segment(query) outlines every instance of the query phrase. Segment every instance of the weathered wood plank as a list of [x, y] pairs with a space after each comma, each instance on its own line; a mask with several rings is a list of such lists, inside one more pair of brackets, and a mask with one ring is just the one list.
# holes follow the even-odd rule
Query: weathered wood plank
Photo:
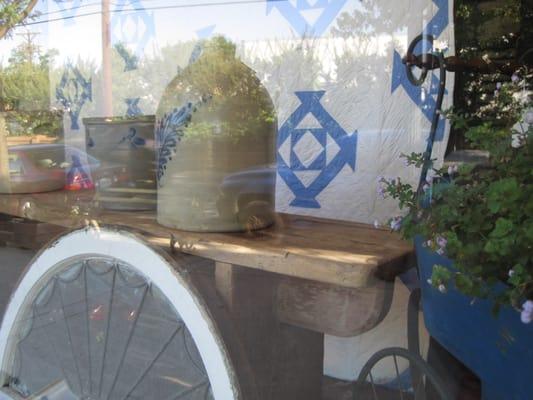
[[382, 281], [373, 286], [357, 288], [350, 288], [317, 282], [287, 277], [281, 280], [277, 291], [276, 314], [281, 322], [315, 331], [342, 337], [352, 337], [367, 331], [379, 324], [389, 311], [392, 300], [394, 283]]
[[[295, 277], [348, 287], [367, 287], [376, 284], [376, 274], [387, 275], [383, 268], [398, 273], [412, 249], [410, 245], [401, 240], [399, 236], [384, 229], [377, 229], [369, 225], [285, 214], [279, 214], [275, 224], [271, 227], [260, 231], [240, 233], [204, 233], [180, 231], [165, 227], [157, 223], [155, 213], [150, 211], [138, 212], [114, 212], [98, 210], [92, 218], [100, 224], [120, 225], [141, 233], [153, 244], [160, 246], [170, 246], [170, 236], [174, 237], [176, 250], [214, 260], [218, 262], [238, 265]], [[32, 195], [38, 207], [41, 220], [71, 228], [80, 227], [82, 218], [69, 218], [67, 209], [63, 210], [64, 219], [56, 217], [61, 208], [51, 206], [50, 193], [46, 193], [46, 205], [39, 203], [39, 195]], [[18, 200], [16, 195], [1, 195], [0, 200], [0, 212], [16, 215]]]

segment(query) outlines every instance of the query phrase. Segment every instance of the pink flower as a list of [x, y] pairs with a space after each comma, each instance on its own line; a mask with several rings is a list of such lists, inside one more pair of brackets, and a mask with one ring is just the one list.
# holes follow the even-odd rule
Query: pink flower
[[511, 80], [514, 84], [515, 83], [519, 81], [519, 77], [516, 73], [511, 76]]
[[496, 85], [496, 90], [500, 90], [502, 86], [502, 83], [501, 82], [497, 82]]

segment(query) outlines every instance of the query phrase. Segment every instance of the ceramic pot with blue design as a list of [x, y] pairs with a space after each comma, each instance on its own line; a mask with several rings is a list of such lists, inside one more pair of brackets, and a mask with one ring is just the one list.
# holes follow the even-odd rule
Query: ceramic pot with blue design
[[94, 182], [97, 192], [97, 201], [103, 208], [117, 210], [154, 210], [156, 206], [156, 180], [154, 158], [154, 130], [155, 116], [151, 115], [146, 116], [101, 118], [84, 118], [83, 122], [85, 126], [87, 153], [98, 161], [99, 171]]
[[277, 122], [273, 104], [268, 93], [252, 70], [236, 58], [234, 45], [222, 37], [217, 37], [203, 43], [194, 50], [189, 65], [173, 79], [164, 92], [158, 108], [156, 126], [156, 142], [158, 193], [157, 206], [159, 223], [173, 228], [195, 231], [242, 231], [261, 228], [272, 224], [274, 211], [275, 171], [274, 163]]

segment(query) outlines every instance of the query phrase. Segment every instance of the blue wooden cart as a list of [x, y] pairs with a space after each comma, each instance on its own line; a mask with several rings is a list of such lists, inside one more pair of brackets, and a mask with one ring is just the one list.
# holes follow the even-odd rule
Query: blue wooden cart
[[475, 302], [452, 287], [443, 295], [426, 281], [431, 277], [432, 266], [436, 264], [451, 267], [452, 261], [431, 251], [422, 246], [420, 239], [416, 243], [416, 248], [420, 278], [422, 306], [426, 326], [431, 336], [435, 339], [479, 377], [482, 383], [482, 398], [486, 400], [507, 399], [533, 399], [533, 325], [521, 323], [518, 312], [508, 307], [503, 307], [497, 316], [492, 314], [492, 302], [487, 300], [476, 300]]

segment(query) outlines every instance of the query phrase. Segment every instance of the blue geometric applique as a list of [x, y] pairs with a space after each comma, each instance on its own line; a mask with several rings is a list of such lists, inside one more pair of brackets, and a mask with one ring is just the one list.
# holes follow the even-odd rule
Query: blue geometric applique
[[65, 26], [73, 25], [75, 22], [75, 17], [79, 11], [82, 0], [53, 0], [56, 4], [59, 9], [60, 14], [62, 17], [63, 22]]
[[[272, 0], [267, 0], [266, 11], [267, 15], [271, 13], [275, 7], [289, 23], [296, 32], [300, 35], [311, 35], [318, 36], [322, 35], [336, 18], [348, 0], [318, 0], [314, 1], [306, 0], [297, 0], [296, 5], [292, 4], [288, 1]], [[316, 18], [314, 21], [307, 19], [305, 15], [312, 11]]]
[[441, 34], [448, 25], [449, 21], [449, 0], [432, 0], [439, 9], [425, 27], [423, 31], [424, 34], [430, 34], [436, 38], [441, 35]]
[[140, 98], [136, 97], [138, 98], [127, 98], [124, 100], [127, 106], [126, 116], [131, 117], [142, 115], [142, 111], [138, 105]]
[[[439, 79], [434, 72], [430, 72], [431, 81], [428, 92], [421, 86], [415, 86], [408, 79], [405, 66], [402, 62], [402, 56], [396, 51], [394, 51], [393, 60], [393, 66], [391, 84], [391, 93], [395, 92], [397, 88], [401, 86], [414, 104], [418, 107], [429, 122], [431, 122], [436, 108], [436, 98], [438, 91], [439, 83]], [[437, 142], [444, 140], [445, 120], [440, 116], [434, 140]], [[449, 92], [445, 89], [445, 95]]]
[[297, 0], [296, 5], [299, 10], [303, 10], [320, 8], [324, 8], [328, 6], [329, 4], [329, 0], [317, 0], [313, 1], [305, 0]]
[[[318, 171], [324, 169], [326, 165], [326, 153], [327, 131], [324, 129], [314, 129], [294, 129], [291, 138], [291, 144], [290, 165], [292, 170], [301, 171]], [[301, 152], [297, 150], [302, 149]]]
[[[278, 173], [296, 197], [289, 205], [296, 207], [309, 208], [320, 208], [320, 204], [316, 198], [347, 165], [355, 172], [357, 144], [357, 130], [349, 136], [345, 131], [325, 109], [320, 102], [326, 91], [303, 91], [294, 93], [302, 103], [285, 122], [279, 130], [277, 145]], [[303, 182], [301, 173], [312, 174], [310, 179]], [[307, 127], [305, 122], [310, 118], [317, 126]]]
[[[112, 43], [117, 43], [128, 44], [135, 48], [134, 53], [139, 59], [142, 56], [144, 49], [150, 38], [155, 37], [155, 26], [154, 13], [146, 10], [139, 0], [125, 0], [124, 2], [118, 3], [113, 11], [113, 15], [111, 19], [111, 37]], [[135, 10], [128, 12], [129, 7]]]
[[63, 74], [59, 84], [56, 90], [56, 98], [69, 113], [71, 121], [71, 130], [79, 130], [78, 118], [83, 106], [87, 100], [92, 101], [92, 90], [91, 86], [92, 82], [91, 78], [87, 79], [82, 75], [79, 69], [69, 64]]
[[117, 52], [124, 62], [124, 72], [131, 71], [137, 69], [139, 60], [138, 58], [135, 54], [131, 54], [128, 50], [123, 43], [117, 43], [114, 47]]
[[[434, 71], [430, 75], [430, 84], [427, 94], [422, 86], [416, 86], [411, 83], [407, 77], [406, 68], [402, 61], [402, 56], [394, 49], [393, 56], [393, 64], [391, 82], [391, 93], [394, 93], [398, 87], [402, 87], [408, 96], [422, 112], [426, 119], [431, 122], [436, 108], [436, 97], [438, 92], [439, 80]], [[449, 9], [448, 4], [448, 0], [432, 0], [437, 5], [438, 10], [433, 17], [424, 28], [422, 33], [431, 35], [435, 38], [441, 35], [444, 30], [447, 26], [449, 21], [448, 14]], [[421, 40], [414, 49], [414, 55], [419, 55], [425, 53], [431, 53], [433, 50], [433, 44], [426, 40]], [[444, 140], [445, 121], [440, 116], [434, 141], [440, 141]], [[447, 89], [444, 94], [448, 94]]]

